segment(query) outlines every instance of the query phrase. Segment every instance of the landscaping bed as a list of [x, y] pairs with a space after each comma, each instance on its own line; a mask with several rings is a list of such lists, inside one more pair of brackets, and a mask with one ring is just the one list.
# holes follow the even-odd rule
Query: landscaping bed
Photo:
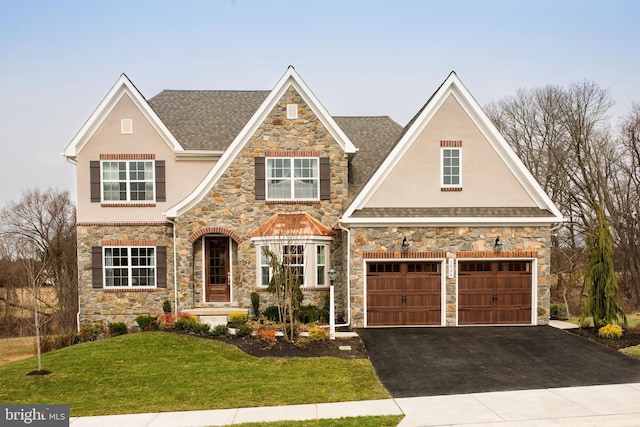
[[219, 336], [208, 336], [208, 338], [218, 340], [236, 347], [247, 354], [258, 357], [333, 357], [345, 359], [367, 359], [368, 355], [362, 342], [359, 337], [337, 338], [334, 340], [305, 340], [301, 341], [299, 337], [295, 343], [289, 342], [279, 336], [274, 344], [268, 343], [255, 336], [249, 337], [237, 337], [233, 335], [221, 335]]
[[621, 338], [619, 339], [611, 339], [603, 338], [599, 336], [596, 329], [590, 327], [588, 328], [579, 328], [566, 330], [569, 332], [578, 335], [605, 346], [618, 350], [629, 347], [640, 345], [640, 329], [637, 327], [631, 329], [625, 330]]

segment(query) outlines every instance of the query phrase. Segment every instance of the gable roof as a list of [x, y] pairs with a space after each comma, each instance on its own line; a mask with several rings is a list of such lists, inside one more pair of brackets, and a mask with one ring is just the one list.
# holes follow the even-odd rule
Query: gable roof
[[317, 236], [330, 237], [336, 235], [333, 231], [324, 225], [307, 213], [279, 213], [274, 215], [249, 234], [249, 238], [272, 237], [290, 238], [300, 236]]
[[349, 182], [349, 201], [353, 200], [383, 161], [401, 136], [403, 132], [403, 127], [386, 115], [376, 117], [334, 117], [335, 120], [358, 148], [358, 152], [353, 157], [350, 162], [349, 177], [353, 180]]
[[218, 161], [194, 191], [177, 204], [167, 210], [164, 214], [169, 218], [174, 218], [180, 215], [202, 200], [235, 158], [275, 106], [287, 89], [292, 86], [313, 111], [323, 125], [341, 147], [346, 154], [356, 153], [357, 149], [347, 136], [307, 86], [291, 65], [259, 107], [237, 135]]
[[172, 133], [186, 150], [205, 150], [222, 151], [228, 148], [231, 143], [264, 101], [269, 94], [269, 91], [238, 91], [194, 90], [165, 90], [149, 100], [151, 106]]
[[[452, 72], [405, 128], [401, 138], [339, 220], [344, 223], [381, 224], [399, 224], [404, 223], [419, 224], [493, 223], [551, 223], [563, 221], [562, 214], [516, 155], [485, 113], [454, 72]], [[503, 210], [492, 208], [480, 215], [480, 211], [454, 209], [444, 213], [427, 209], [411, 211], [407, 209], [384, 213], [377, 209], [365, 209], [367, 202], [398, 163], [450, 95], [454, 96], [474, 123], [530, 197], [536, 203], [538, 212], [526, 211], [517, 211], [522, 215], [515, 215], [511, 212], [507, 213]]]
[[125, 74], [123, 73], [92, 114], [65, 149], [63, 155], [71, 160], [75, 160], [78, 154], [100, 126], [112, 110], [122, 98], [123, 96], [128, 95], [170, 148], [176, 152], [184, 150], [178, 141], [165, 125], [142, 95]]

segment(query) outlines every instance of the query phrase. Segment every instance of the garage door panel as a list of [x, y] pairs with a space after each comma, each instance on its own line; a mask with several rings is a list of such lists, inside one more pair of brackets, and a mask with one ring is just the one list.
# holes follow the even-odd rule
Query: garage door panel
[[369, 326], [382, 326], [395, 325], [400, 324], [401, 320], [401, 311], [396, 309], [367, 309], [367, 322]]
[[441, 286], [440, 263], [435, 262], [406, 262], [404, 263], [374, 263], [368, 265], [367, 286], [367, 326], [422, 325], [441, 325]]
[[458, 293], [458, 325], [489, 324], [530, 324], [532, 309], [532, 278], [530, 261], [507, 261], [479, 262], [460, 262], [459, 266]]
[[407, 309], [405, 312], [405, 325], [439, 325], [441, 322], [441, 310], [437, 309], [429, 310], [424, 309], [420, 310], [415, 310]]
[[369, 292], [381, 291], [386, 292], [390, 292], [395, 290], [399, 291], [403, 291], [403, 284], [402, 277], [382, 275], [377, 275], [379, 276], [368, 277], [367, 284], [367, 288]]

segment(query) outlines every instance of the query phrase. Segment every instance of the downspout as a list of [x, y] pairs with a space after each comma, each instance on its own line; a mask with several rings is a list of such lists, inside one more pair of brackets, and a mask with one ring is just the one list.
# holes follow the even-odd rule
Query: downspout
[[351, 240], [350, 231], [348, 228], [344, 228], [341, 223], [338, 223], [338, 226], [343, 230], [347, 232], [347, 273], [346, 277], [347, 299], [347, 322], [343, 324], [336, 324], [335, 327], [349, 327], [351, 322], [351, 310], [350, 287], [350, 275], [351, 270], [350, 266], [351, 250]]
[[178, 309], [178, 305], [177, 272], [177, 257], [176, 230], [177, 226], [176, 223], [167, 218], [167, 221], [172, 224], [173, 234], [173, 268], [174, 290], [174, 303], [175, 315], [177, 316], [179, 311]]

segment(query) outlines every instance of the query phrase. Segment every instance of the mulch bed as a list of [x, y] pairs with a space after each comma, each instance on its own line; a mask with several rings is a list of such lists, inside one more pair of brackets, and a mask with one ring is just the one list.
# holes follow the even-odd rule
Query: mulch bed
[[[345, 338], [338, 338], [335, 340], [313, 341], [308, 341], [303, 345], [288, 342], [281, 337], [279, 337], [275, 345], [269, 347], [265, 341], [255, 337], [216, 336], [212, 338], [237, 347], [244, 352], [250, 355], [258, 357], [333, 357], [345, 359], [356, 359], [369, 358], [364, 346], [359, 337]], [[342, 350], [338, 347], [345, 347], [347, 346], [351, 348], [348, 350]]]
[[579, 328], [577, 329], [569, 329], [568, 332], [578, 335], [605, 346], [618, 350], [624, 348], [640, 345], [640, 329], [636, 328], [629, 330], [625, 330], [621, 338], [619, 339], [608, 339], [598, 336], [596, 328]]

